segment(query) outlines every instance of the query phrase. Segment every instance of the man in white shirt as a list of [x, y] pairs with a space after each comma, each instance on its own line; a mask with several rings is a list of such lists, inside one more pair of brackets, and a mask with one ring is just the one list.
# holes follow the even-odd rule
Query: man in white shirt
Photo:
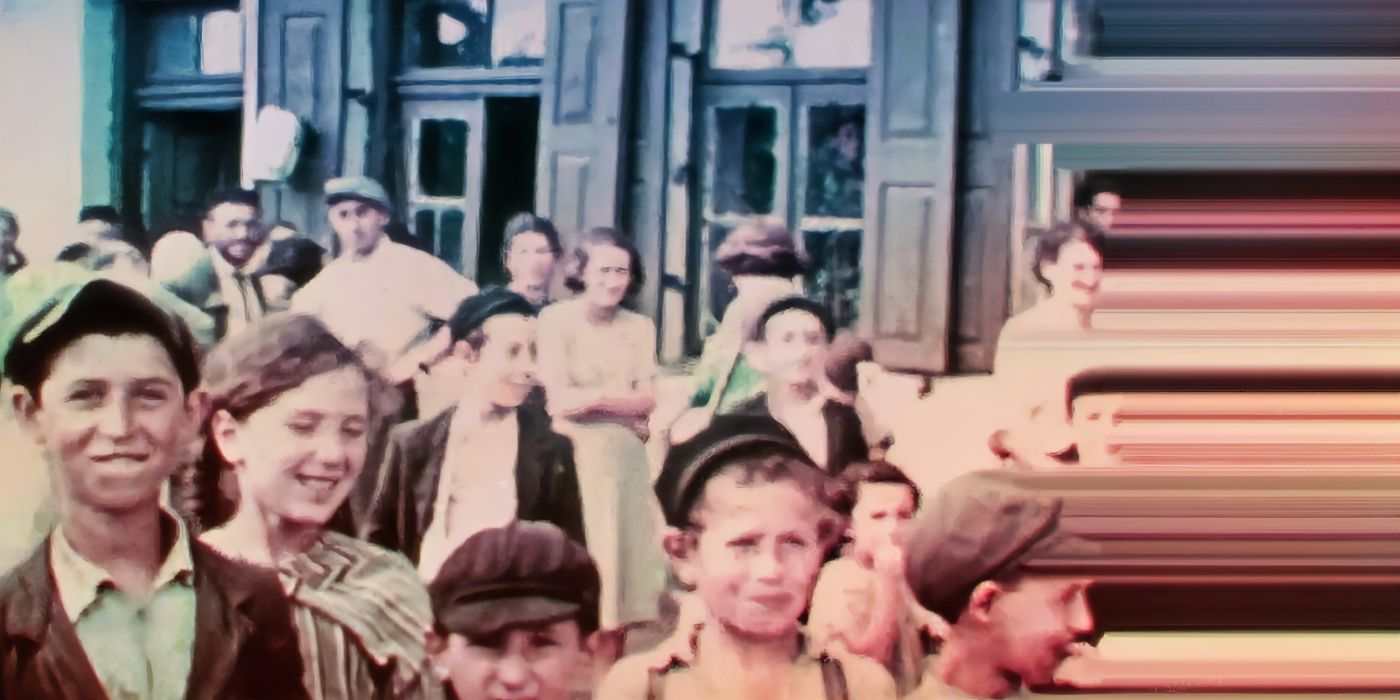
[[472, 534], [516, 520], [551, 521], [577, 541], [583, 542], [582, 505], [571, 442], [551, 429], [549, 417], [540, 403], [525, 401], [535, 384], [535, 308], [528, 300], [508, 290], [494, 289], [466, 299], [448, 323], [453, 353], [445, 362], [462, 367], [464, 389], [457, 404], [434, 417], [399, 425], [390, 435], [386, 456], [378, 469], [361, 536], [374, 543], [402, 552], [418, 565], [424, 580], [431, 580], [446, 557]]
[[291, 310], [318, 316], [340, 340], [358, 351], [392, 383], [400, 384], [411, 378], [416, 367], [402, 368], [400, 361], [408, 350], [427, 337], [436, 324], [448, 319], [463, 299], [477, 292], [477, 286], [444, 262], [411, 247], [392, 242], [384, 233], [393, 211], [387, 192], [378, 182], [366, 177], [346, 177], [329, 180], [325, 187], [329, 221], [338, 238], [341, 254], [293, 297]]

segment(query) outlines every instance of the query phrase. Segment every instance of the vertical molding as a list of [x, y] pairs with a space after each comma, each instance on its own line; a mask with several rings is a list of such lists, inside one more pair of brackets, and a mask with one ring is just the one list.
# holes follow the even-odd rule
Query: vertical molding
[[243, 70], [243, 87], [244, 95], [242, 111], [243, 120], [242, 129], [240, 169], [241, 186], [251, 190], [255, 184], [249, 172], [250, 145], [258, 111], [261, 107], [261, 88], [259, 78], [260, 52], [260, 32], [261, 0], [241, 0], [240, 8], [243, 20], [244, 53]]

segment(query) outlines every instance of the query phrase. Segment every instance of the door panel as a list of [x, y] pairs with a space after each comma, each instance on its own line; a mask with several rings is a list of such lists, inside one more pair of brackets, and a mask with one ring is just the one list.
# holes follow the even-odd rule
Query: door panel
[[479, 232], [484, 161], [485, 111], [483, 98], [461, 101], [426, 101], [404, 103], [407, 217], [425, 248], [468, 276], [475, 278], [479, 259]]
[[143, 189], [147, 229], [155, 238], [171, 230], [186, 230], [198, 235], [204, 201], [211, 191], [238, 185], [241, 124], [241, 113], [234, 111], [224, 112], [180, 112], [153, 114], [146, 123], [144, 139], [146, 148], [143, 166]]

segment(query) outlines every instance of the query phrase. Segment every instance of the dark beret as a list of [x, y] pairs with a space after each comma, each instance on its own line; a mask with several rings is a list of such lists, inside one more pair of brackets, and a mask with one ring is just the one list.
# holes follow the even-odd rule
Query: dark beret
[[908, 582], [921, 605], [953, 622], [964, 608], [975, 586], [1036, 561], [1081, 556], [1094, 550], [1091, 544], [1058, 529], [1063, 500], [1018, 487], [991, 472], [973, 472], [948, 482], [924, 508], [912, 528], [906, 554]]
[[809, 457], [791, 433], [771, 417], [733, 414], [715, 416], [709, 426], [685, 442], [673, 445], [668, 452], [654, 488], [667, 524], [674, 527], [690, 526], [690, 510], [700, 495], [706, 482], [725, 467], [740, 459], [761, 459], [773, 456], [784, 456], [816, 468]]
[[486, 529], [471, 536], [449, 556], [428, 588], [435, 621], [450, 632], [462, 634], [470, 639], [496, 634], [510, 626], [557, 622], [571, 617], [578, 620], [584, 634], [597, 628], [599, 612], [600, 574], [588, 551], [551, 523], [516, 521], [504, 527]]
[[284, 276], [299, 287], [305, 285], [322, 270], [325, 251], [319, 244], [309, 239], [295, 237], [288, 239], [275, 241], [270, 244], [267, 260], [260, 273]]
[[762, 337], [767, 323], [774, 317], [782, 313], [793, 310], [803, 311], [815, 317], [822, 325], [828, 341], [832, 340], [835, 332], [835, 323], [830, 313], [822, 303], [799, 295], [793, 295], [778, 299], [765, 308], [755, 327], [755, 339]]
[[492, 288], [464, 299], [447, 323], [453, 343], [463, 339], [470, 333], [479, 328], [490, 318], [497, 315], [512, 314], [533, 317], [537, 315], [536, 307], [520, 295], [503, 288]]

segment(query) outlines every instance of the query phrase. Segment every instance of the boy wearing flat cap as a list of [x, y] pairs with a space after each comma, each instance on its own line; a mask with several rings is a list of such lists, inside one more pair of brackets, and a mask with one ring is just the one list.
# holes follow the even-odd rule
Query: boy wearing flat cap
[[703, 607], [703, 619], [687, 661], [672, 657], [668, 666], [658, 669], [654, 653], [630, 656], [617, 664], [607, 677], [598, 696], [610, 700], [698, 700], [702, 699], [771, 700], [775, 698], [887, 700], [896, 697], [893, 682], [879, 664], [857, 657], [840, 660], [806, 654], [799, 621], [808, 605], [813, 584], [826, 552], [839, 530], [839, 519], [826, 504], [827, 476], [814, 466], [792, 436], [772, 419], [747, 416], [719, 416], [693, 439], [673, 447], [656, 482], [656, 492], [669, 527], [663, 541], [677, 578], [695, 591], [689, 595]]
[[447, 558], [436, 578], [428, 586], [435, 624], [427, 639], [435, 673], [456, 700], [495, 700], [501, 698], [529, 698], [533, 700], [577, 700], [589, 697], [592, 666], [591, 640], [598, 628], [600, 589], [599, 571], [586, 549], [552, 524], [516, 521], [504, 527], [484, 530], [471, 536]]
[[48, 457], [61, 516], [58, 524], [32, 556], [0, 581], [0, 698], [306, 698], [289, 605], [275, 576], [224, 558], [189, 535], [184, 522], [161, 507], [161, 489], [187, 451], [203, 409], [194, 389], [199, 379], [197, 355], [188, 329], [142, 294], [120, 283], [57, 267], [50, 273], [12, 279], [0, 295], [0, 349], [4, 377], [15, 386], [9, 399], [23, 429]]
[[461, 368], [463, 392], [457, 403], [434, 417], [399, 425], [392, 431], [361, 535], [373, 543], [402, 552], [417, 564], [424, 580], [432, 580], [445, 558], [473, 533], [517, 519], [552, 522], [579, 542], [585, 541], [581, 499], [571, 443], [553, 430], [543, 406], [525, 400], [536, 385], [535, 307], [523, 297], [501, 288], [467, 298], [448, 321], [452, 347], [449, 362]]
[[920, 604], [951, 622], [939, 655], [929, 657], [922, 686], [911, 697], [920, 700], [951, 698], [1003, 698], [1017, 693], [1021, 687], [1051, 684], [1055, 670], [1095, 629], [1085, 593], [1090, 580], [1056, 573], [1046, 565], [1092, 553], [1093, 545], [1058, 529], [1062, 500], [1021, 489], [988, 472], [973, 472], [947, 483], [917, 522], [908, 544], [907, 578]]

